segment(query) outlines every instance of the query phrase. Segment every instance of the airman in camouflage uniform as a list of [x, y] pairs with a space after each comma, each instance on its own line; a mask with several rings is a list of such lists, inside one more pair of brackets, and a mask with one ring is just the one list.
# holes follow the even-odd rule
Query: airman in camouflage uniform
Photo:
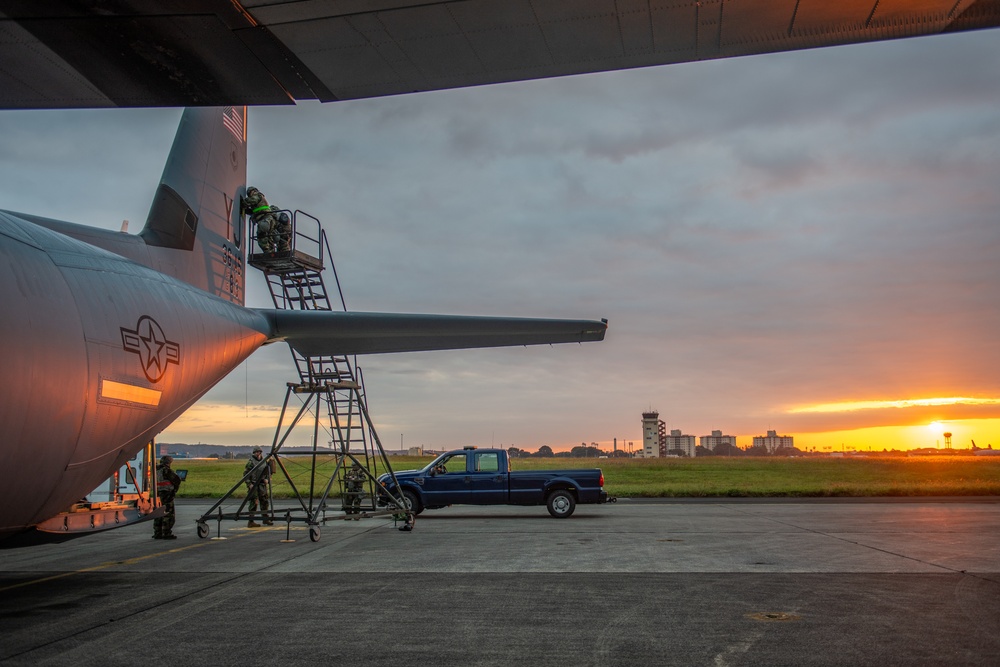
[[276, 242], [278, 252], [289, 252], [291, 248], [291, 236], [292, 232], [291, 225], [291, 221], [288, 213], [280, 210], [277, 206], [271, 205], [272, 216], [275, 220], [274, 232], [273, 236]]
[[156, 483], [157, 495], [161, 505], [165, 508], [165, 514], [161, 517], [154, 519], [154, 539], [176, 539], [176, 535], [171, 532], [175, 522], [175, 512], [174, 499], [181, 482], [180, 477], [172, 471], [171, 466], [173, 459], [169, 456], [162, 456], [156, 468]]
[[269, 491], [270, 469], [268, 464], [262, 464], [262, 448], [256, 447], [246, 464], [244, 474], [247, 487], [247, 497], [249, 508], [249, 516], [248, 527], [260, 527], [254, 520], [254, 516], [259, 504], [264, 525], [272, 525], [273, 521], [268, 513], [269, 507]]
[[344, 496], [343, 501], [344, 509], [347, 514], [358, 514], [361, 510], [361, 506], [365, 493], [364, 485], [366, 477], [363, 468], [359, 463], [355, 462], [344, 474]]
[[272, 212], [273, 207], [269, 205], [263, 193], [254, 187], [249, 187], [246, 192], [246, 196], [241, 199], [241, 210], [244, 215], [249, 214], [257, 230], [257, 242], [263, 252], [267, 253], [274, 252], [276, 246], [275, 235], [278, 222]]

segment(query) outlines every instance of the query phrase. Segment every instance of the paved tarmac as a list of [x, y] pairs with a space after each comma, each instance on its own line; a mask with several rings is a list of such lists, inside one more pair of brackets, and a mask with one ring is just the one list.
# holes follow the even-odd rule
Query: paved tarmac
[[211, 503], [179, 501], [176, 541], [152, 540], [150, 525], [133, 526], [61, 544], [0, 551], [0, 663], [18, 665], [134, 665], [138, 663], [193, 665], [586, 665], [1000, 665], [1000, 499], [823, 502], [791, 501], [646, 502], [625, 500], [609, 506], [581, 506], [570, 520], [550, 519], [544, 508], [456, 507], [422, 513], [412, 533], [400, 532], [385, 518], [327, 524], [319, 542], [310, 542], [303, 526], [292, 526], [293, 543], [282, 543], [285, 527], [249, 529], [236, 523], [222, 523], [223, 540], [197, 539], [194, 521]]

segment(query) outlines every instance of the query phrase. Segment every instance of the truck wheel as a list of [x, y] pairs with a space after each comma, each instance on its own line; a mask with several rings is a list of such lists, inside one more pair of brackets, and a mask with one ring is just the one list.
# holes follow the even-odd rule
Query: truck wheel
[[557, 518], [566, 518], [572, 515], [575, 509], [576, 502], [572, 493], [567, 490], [556, 490], [549, 494], [547, 498], [547, 509], [551, 516]]
[[403, 499], [406, 504], [406, 508], [412, 511], [415, 515], [419, 515], [424, 509], [420, 502], [420, 500], [414, 492], [407, 490], [403, 490], [402, 493]]

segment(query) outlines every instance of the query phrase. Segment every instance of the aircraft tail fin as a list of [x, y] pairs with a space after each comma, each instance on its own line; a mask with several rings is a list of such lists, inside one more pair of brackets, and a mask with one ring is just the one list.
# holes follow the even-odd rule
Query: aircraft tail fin
[[244, 301], [244, 235], [238, 200], [245, 191], [247, 158], [246, 143], [247, 107], [217, 107], [213, 108], [188, 108], [184, 112], [144, 227], [139, 235], [143, 238], [157, 269], [206, 291], [242, 305]]

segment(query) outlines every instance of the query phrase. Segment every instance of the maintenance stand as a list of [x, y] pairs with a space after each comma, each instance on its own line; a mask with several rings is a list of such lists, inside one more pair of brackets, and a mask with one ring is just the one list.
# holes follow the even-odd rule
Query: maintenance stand
[[[361, 369], [345, 355], [304, 356], [289, 346], [298, 374], [298, 382], [289, 381], [270, 452], [241, 478], [212, 508], [197, 520], [199, 538], [209, 537], [211, 520], [218, 523], [217, 535], [221, 537], [221, 521], [228, 520], [255, 522], [242, 489], [264, 474], [272, 479], [266, 487], [270, 509], [259, 516], [265, 523], [284, 522], [288, 539], [292, 522], [307, 523], [312, 542], [320, 540], [320, 526], [331, 520], [349, 520], [390, 515], [403, 524], [400, 530], [412, 530], [415, 518], [399, 491], [388, 492], [377, 480], [379, 469], [393, 478], [393, 489], [400, 488], [368, 412]], [[298, 210], [284, 211], [291, 219], [290, 238], [281, 239], [275, 252], [259, 252], [256, 226], [251, 221], [250, 248], [248, 264], [264, 272], [275, 309], [330, 311], [334, 309], [323, 278], [324, 267], [329, 263], [339, 295], [338, 309], [347, 310], [325, 232], [317, 218]], [[307, 456], [287, 456], [279, 454], [296, 426], [312, 426], [311, 453]], [[272, 489], [279, 470], [293, 497], [287, 506], [275, 507]], [[225, 509], [241, 500], [235, 512]], [[389, 502], [379, 508], [379, 496]], [[326, 440], [331, 447], [319, 447]]]

